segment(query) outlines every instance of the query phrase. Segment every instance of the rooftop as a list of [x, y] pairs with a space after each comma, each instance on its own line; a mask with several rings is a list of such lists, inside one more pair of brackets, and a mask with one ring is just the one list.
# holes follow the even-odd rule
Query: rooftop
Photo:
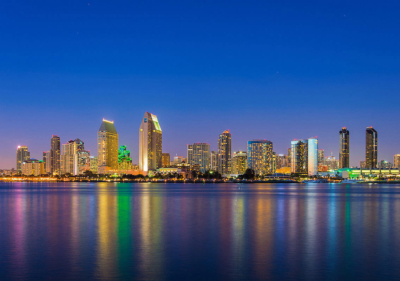
[[113, 121], [110, 121], [103, 119], [103, 121], [99, 129], [99, 131], [103, 131], [117, 134], [117, 132], [115, 127]]

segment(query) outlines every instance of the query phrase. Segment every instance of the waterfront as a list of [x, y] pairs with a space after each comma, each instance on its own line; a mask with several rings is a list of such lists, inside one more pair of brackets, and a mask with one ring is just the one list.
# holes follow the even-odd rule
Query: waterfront
[[299, 280], [395, 280], [400, 276], [400, 252], [396, 251], [400, 242], [400, 185], [370, 184], [221, 184], [101, 183], [15, 183], [0, 183], [0, 280], [82, 280], [95, 279], [102, 280], [125, 279], [148, 280], [259, 280], [271, 279], [278, 280], [290, 279]]

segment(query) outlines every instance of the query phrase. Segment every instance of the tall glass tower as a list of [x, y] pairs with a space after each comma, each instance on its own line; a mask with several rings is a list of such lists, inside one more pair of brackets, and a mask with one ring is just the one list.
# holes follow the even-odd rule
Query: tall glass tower
[[51, 141], [50, 158], [50, 173], [54, 175], [59, 175], [61, 171], [60, 172], [61, 166], [61, 150], [60, 137], [56, 135], [52, 135]]
[[340, 137], [339, 150], [339, 168], [349, 168], [349, 132], [346, 127], [343, 127], [341, 131], [339, 133]]
[[98, 170], [99, 174], [105, 174], [110, 172], [117, 171], [119, 167], [118, 160], [118, 145], [119, 137], [115, 127], [114, 122], [103, 119], [103, 121], [97, 135], [98, 149], [97, 148], [98, 154]]
[[22, 170], [22, 163], [30, 159], [30, 153], [27, 146], [18, 146], [17, 149], [16, 158], [16, 162], [17, 172], [21, 172]]
[[218, 146], [218, 172], [222, 175], [227, 174], [231, 174], [231, 135], [229, 131], [230, 130], [226, 130], [221, 134], [219, 135]]
[[366, 159], [365, 161], [367, 170], [368, 169], [377, 168], [378, 142], [378, 138], [377, 131], [372, 127], [367, 127], [366, 130]]
[[146, 173], [151, 170], [155, 170], [162, 167], [162, 132], [157, 116], [146, 111], [139, 129], [139, 170]]

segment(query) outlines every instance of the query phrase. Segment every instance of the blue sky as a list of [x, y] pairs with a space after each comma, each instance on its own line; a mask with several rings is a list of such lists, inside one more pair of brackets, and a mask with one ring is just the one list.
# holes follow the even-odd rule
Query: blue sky
[[0, 168], [15, 167], [15, 152], [17, 145], [27, 145], [33, 158], [41, 158], [42, 152], [49, 149], [51, 134], [59, 134], [62, 144], [71, 139], [80, 138], [85, 142], [86, 148], [96, 155], [96, 136], [103, 117], [114, 121], [120, 137], [120, 144], [126, 144], [131, 151], [134, 162], [138, 162], [138, 130], [145, 111], [157, 114], [163, 131], [163, 150], [172, 154], [186, 155], [186, 143], [207, 142], [216, 150], [218, 135], [226, 129], [231, 129], [233, 150], [245, 150], [247, 139], [271, 139], [276, 153], [285, 153], [291, 140], [315, 136], [319, 137], [319, 147], [326, 150], [325, 154], [338, 155], [339, 131], [345, 125], [350, 131], [351, 164], [356, 165], [364, 158], [366, 126], [374, 126], [378, 132], [379, 147], [378, 158], [392, 161], [393, 154], [400, 153], [400, 133], [398, 129], [400, 28], [399, 4], [394, 1], [201, 1], [39, 1], [4, 1], [0, 6], [0, 116], [3, 121], [0, 130]]

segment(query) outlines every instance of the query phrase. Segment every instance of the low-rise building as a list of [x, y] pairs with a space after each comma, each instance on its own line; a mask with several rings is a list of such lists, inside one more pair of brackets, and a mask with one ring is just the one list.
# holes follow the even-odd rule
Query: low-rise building
[[39, 175], [45, 174], [44, 166], [44, 162], [41, 160], [33, 159], [29, 159], [25, 161], [23, 161], [21, 167], [22, 171], [22, 175], [26, 175], [29, 176], [31, 175], [36, 176], [41, 176]]

